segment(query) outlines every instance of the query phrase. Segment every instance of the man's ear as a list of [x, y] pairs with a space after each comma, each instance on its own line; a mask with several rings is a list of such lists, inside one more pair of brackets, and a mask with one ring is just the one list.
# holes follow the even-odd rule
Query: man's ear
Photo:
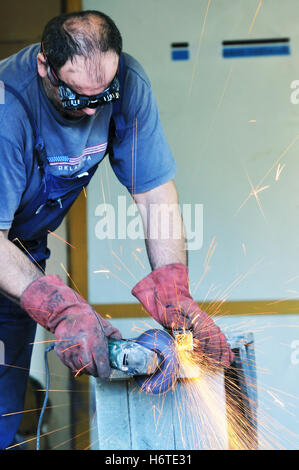
[[38, 72], [41, 78], [45, 78], [47, 75], [47, 62], [43, 54], [40, 51], [37, 56], [37, 66]]

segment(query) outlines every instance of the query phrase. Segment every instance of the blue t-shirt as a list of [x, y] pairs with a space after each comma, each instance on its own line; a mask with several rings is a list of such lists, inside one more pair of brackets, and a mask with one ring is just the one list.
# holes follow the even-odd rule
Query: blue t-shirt
[[[104, 157], [107, 146], [109, 126], [112, 110], [112, 103], [97, 110], [96, 114], [75, 120], [65, 119], [53, 106], [47, 97], [37, 70], [37, 55], [40, 48], [39, 44], [34, 44], [0, 62], [0, 80], [14, 88], [20, 93], [32, 112], [45, 145], [49, 165], [52, 173], [61, 177], [78, 176], [100, 162]], [[120, 182], [132, 193], [141, 193], [152, 189], [172, 179], [176, 171], [176, 164], [164, 135], [159, 118], [157, 107], [148, 78], [140, 64], [130, 55], [124, 53], [124, 84], [121, 100], [121, 111], [126, 123], [126, 130], [122, 141], [113, 141], [113, 154], [110, 158], [111, 165]], [[40, 186], [40, 175], [33, 151], [35, 143], [34, 136], [27, 114], [17, 98], [8, 91], [4, 93], [4, 102], [0, 107], [0, 229], [10, 229], [16, 211], [21, 210], [36, 194]]]

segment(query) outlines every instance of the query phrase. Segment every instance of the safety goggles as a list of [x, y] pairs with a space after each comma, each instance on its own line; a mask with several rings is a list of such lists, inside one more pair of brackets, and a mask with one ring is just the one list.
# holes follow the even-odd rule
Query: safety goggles
[[85, 108], [90, 108], [94, 109], [100, 105], [108, 104], [117, 100], [120, 98], [120, 85], [117, 76], [115, 76], [108, 88], [107, 88], [102, 92], [96, 95], [92, 96], [87, 96], [79, 94], [74, 91], [64, 82], [60, 80], [54, 69], [47, 60], [47, 71], [48, 77], [53, 86], [58, 87], [58, 90], [62, 105], [66, 110], [79, 110]]

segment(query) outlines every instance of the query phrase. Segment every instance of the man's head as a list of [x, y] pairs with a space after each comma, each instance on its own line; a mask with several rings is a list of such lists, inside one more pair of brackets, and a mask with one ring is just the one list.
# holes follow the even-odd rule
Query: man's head
[[92, 96], [100, 94], [110, 86], [117, 72], [119, 59], [122, 49], [122, 39], [119, 31], [113, 21], [106, 15], [97, 11], [82, 11], [59, 16], [54, 18], [46, 25], [42, 37], [42, 47], [37, 59], [38, 72], [42, 79], [47, 96], [61, 113], [70, 118], [78, 118], [86, 114], [91, 115], [95, 113], [96, 109], [86, 107], [81, 110], [67, 110], [63, 108], [57, 85], [53, 77], [64, 83], [73, 91], [81, 95]]

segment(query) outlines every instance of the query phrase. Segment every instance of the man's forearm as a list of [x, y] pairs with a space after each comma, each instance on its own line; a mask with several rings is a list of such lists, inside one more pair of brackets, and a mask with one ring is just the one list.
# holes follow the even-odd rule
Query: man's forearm
[[20, 305], [20, 298], [25, 289], [35, 280], [43, 276], [42, 272], [35, 264], [30, 261], [30, 259], [7, 238], [7, 231], [0, 231], [0, 257], [2, 270], [0, 268], [0, 289], [1, 293], [9, 298], [16, 303]]
[[160, 216], [159, 218], [153, 209], [150, 213], [150, 217], [148, 221], [146, 243], [146, 245], [148, 256], [152, 269], [156, 269], [162, 266], [169, 264], [178, 263], [187, 264], [187, 257], [184, 227], [181, 215], [177, 204], [172, 203], [168, 208], [166, 204], [162, 209], [157, 206], [156, 208]]
[[148, 238], [146, 241], [146, 246], [149, 260], [152, 269], [157, 269], [165, 265], [170, 264], [176, 263], [187, 264], [187, 253], [184, 247], [185, 243], [183, 241], [171, 240], [167, 241], [163, 240], [152, 240]]
[[180, 263], [187, 264], [187, 257], [185, 233], [184, 226], [179, 207], [177, 192], [174, 184], [172, 181], [154, 189], [142, 194], [135, 195], [134, 197], [140, 211], [142, 217], [146, 239], [145, 238], [148, 256], [152, 269], [156, 269], [167, 264]]

